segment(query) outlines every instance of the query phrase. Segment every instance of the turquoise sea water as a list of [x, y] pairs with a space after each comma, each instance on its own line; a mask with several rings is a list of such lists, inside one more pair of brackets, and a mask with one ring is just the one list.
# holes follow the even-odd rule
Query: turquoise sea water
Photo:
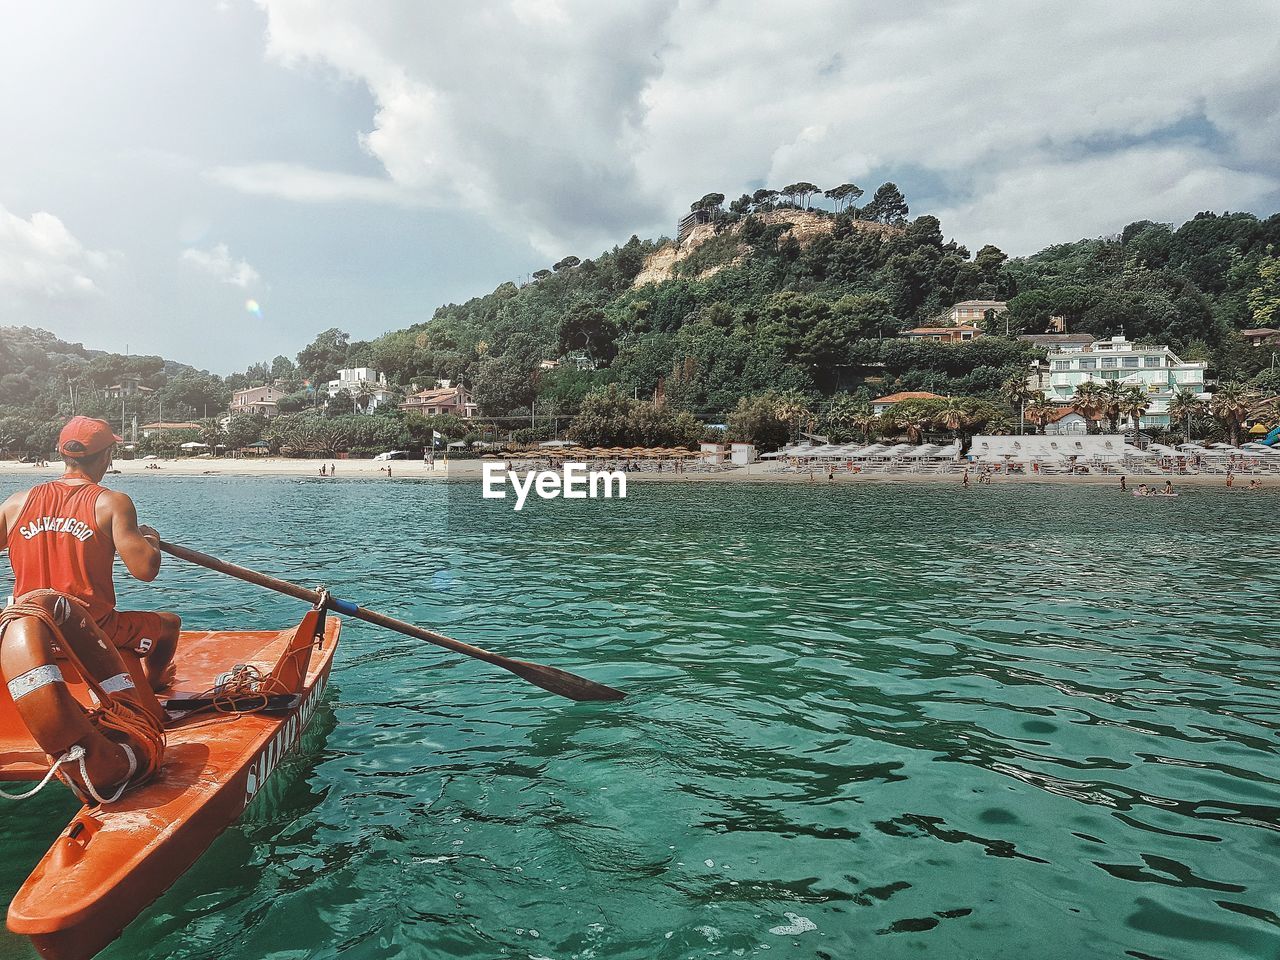
[[[1191, 490], [1175, 501], [1137, 500], [1109, 489], [1064, 487], [632, 485], [627, 501], [533, 502], [522, 514], [481, 498], [476, 484], [154, 477], [117, 479], [167, 538], [350, 598], [496, 650], [573, 669], [627, 690], [624, 704], [572, 705], [490, 668], [357, 623], [347, 625], [328, 699], [301, 754], [282, 767], [266, 796], [103, 956], [115, 958], [704, 958], [1268, 958], [1280, 957], [1280, 659], [1277, 655], [1277, 494]], [[195, 627], [284, 627], [304, 612], [299, 603], [170, 560], [156, 585], [124, 585], [121, 603], [173, 606]], [[8, 897], [75, 808], [65, 795], [6, 807], [0, 884]], [[4, 934], [0, 956], [32, 956], [24, 941]]]

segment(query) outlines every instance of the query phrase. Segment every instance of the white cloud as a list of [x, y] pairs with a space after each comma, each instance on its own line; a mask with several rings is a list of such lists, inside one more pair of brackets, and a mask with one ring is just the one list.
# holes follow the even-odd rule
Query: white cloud
[[354, 201], [408, 205], [421, 204], [421, 199], [391, 180], [319, 170], [301, 164], [281, 163], [261, 163], [216, 167], [208, 173], [213, 181], [248, 194], [274, 196], [303, 203], [324, 203]]
[[[646, 3], [512, 0], [503, 5], [388, 0], [372, 7], [352, 0], [259, 0], [268, 15], [268, 54], [286, 64], [323, 63], [366, 84], [377, 105], [362, 146], [386, 169], [389, 181], [270, 165], [224, 169], [214, 177], [238, 189], [306, 200], [343, 199], [448, 205], [471, 209], [527, 237], [546, 253], [590, 252], [595, 244], [670, 226], [689, 201], [712, 189], [732, 195], [759, 184], [805, 179], [829, 185], [851, 179], [870, 189], [887, 177], [906, 184], [916, 212], [946, 208], [945, 230], [973, 243], [1004, 235], [1019, 253], [1070, 234], [1117, 230], [1130, 215], [1180, 219], [1208, 206], [1245, 206], [1280, 199], [1280, 73], [1274, 69], [1276, 16], [1272, 0], [1241, 0], [1226, 17], [1217, 5], [1093, 0], [1069, 4], [1015, 0], [927, 1], [891, 9], [874, 0], [798, 0], [788, 3], [650, 0]], [[1073, 203], [1059, 208], [1039, 186], [1052, 181], [1073, 185]], [[1165, 165], [1141, 176], [1143, 156]]]
[[[1045, 159], [982, 178], [973, 201], [935, 211], [944, 224], [963, 223], [974, 236], [1010, 251], [1032, 251], [1053, 242], [1063, 242], [1115, 232], [1128, 223], [1146, 218], [1159, 222], [1179, 222], [1198, 211], [1251, 207], [1261, 202], [1276, 188], [1274, 179], [1223, 167], [1210, 155], [1189, 149], [1141, 147], [1068, 163]], [[1100, 199], [1106, 204], [1101, 218], [1096, 203]]]
[[35, 212], [28, 221], [0, 206], [0, 295], [26, 300], [67, 300], [100, 293], [94, 276], [104, 273], [112, 260], [110, 254], [87, 249], [67, 228], [59, 218], [45, 211]]
[[224, 283], [244, 289], [259, 282], [261, 278], [257, 270], [243, 259], [238, 260], [233, 257], [227, 245], [219, 243], [208, 250], [188, 248], [182, 252], [181, 259]]

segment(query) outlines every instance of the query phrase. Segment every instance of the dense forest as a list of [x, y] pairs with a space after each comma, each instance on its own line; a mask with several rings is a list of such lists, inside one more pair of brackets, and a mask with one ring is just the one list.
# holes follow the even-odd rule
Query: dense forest
[[[910, 219], [906, 197], [886, 183], [860, 208], [861, 189], [849, 183], [824, 191], [803, 182], [734, 199], [712, 193], [693, 204], [695, 236], [686, 242], [630, 240], [593, 258], [564, 257], [523, 284], [509, 283], [465, 303], [442, 306], [425, 322], [362, 342], [335, 328], [321, 333], [292, 359], [281, 356], [225, 379], [156, 357], [123, 357], [90, 351], [30, 328], [0, 328], [0, 443], [12, 449], [47, 449], [55, 424], [73, 410], [120, 419], [204, 419], [225, 411], [231, 389], [274, 380], [293, 392], [280, 405], [290, 415], [271, 425], [238, 423], [237, 437], [257, 432], [275, 446], [320, 452], [422, 442], [434, 427], [454, 438], [491, 434], [534, 440], [569, 424], [573, 435], [590, 442], [694, 442], [709, 424], [728, 424], [733, 434], [775, 444], [807, 423], [835, 434], [871, 433], [867, 401], [897, 390], [927, 390], [950, 397], [953, 411], [915, 410], [916, 419], [936, 430], [963, 419], [965, 429], [1008, 430], [1035, 348], [1017, 335], [1042, 332], [1059, 316], [1071, 331], [1170, 345], [1184, 358], [1210, 361], [1210, 376], [1243, 396], [1262, 397], [1280, 393], [1272, 347], [1254, 348], [1240, 336], [1241, 329], [1280, 326], [1280, 216], [1202, 213], [1178, 227], [1144, 221], [1127, 225], [1118, 235], [1055, 245], [1025, 258], [1010, 258], [990, 244], [973, 253], [945, 237], [940, 222], [929, 214]], [[313, 388], [350, 366], [373, 366], [402, 388], [448, 378], [472, 388], [484, 423], [427, 422], [389, 410], [364, 418], [349, 415], [350, 397], [324, 407]], [[987, 319], [986, 336], [958, 346], [901, 339], [900, 331], [933, 320], [953, 303], [968, 299], [1007, 300], [1008, 311]], [[108, 401], [103, 390], [131, 375], [153, 391], [142, 399]], [[884, 422], [880, 432], [920, 433], [909, 424]]]

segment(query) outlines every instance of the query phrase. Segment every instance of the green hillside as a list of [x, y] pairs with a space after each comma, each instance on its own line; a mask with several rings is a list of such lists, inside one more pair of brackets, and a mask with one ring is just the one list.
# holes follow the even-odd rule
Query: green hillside
[[[928, 214], [909, 220], [907, 201], [888, 183], [862, 208], [853, 203], [862, 192], [847, 184], [824, 193], [833, 210], [814, 206], [815, 185], [802, 183], [733, 200], [711, 193], [692, 206], [700, 222], [683, 242], [637, 239], [585, 260], [569, 255], [521, 284], [510, 282], [464, 303], [441, 306], [427, 322], [355, 343], [340, 329], [325, 330], [292, 361], [282, 356], [225, 379], [157, 358], [98, 354], [30, 328], [0, 328], [0, 442], [34, 450], [69, 411], [121, 418], [120, 402], [105, 399], [104, 389], [130, 374], [154, 392], [123, 412], [144, 418], [189, 419], [224, 411], [231, 389], [275, 379], [300, 391], [281, 406], [293, 416], [273, 426], [272, 442], [285, 444], [289, 429], [314, 432], [321, 413], [302, 385], [330, 380], [339, 367], [373, 366], [402, 388], [446, 378], [471, 387], [492, 435], [535, 424], [527, 438], [549, 432], [581, 414], [576, 434], [588, 440], [605, 435], [671, 442], [695, 440], [702, 423], [726, 423], [762, 441], [780, 402], [804, 411], [785, 420], [817, 419], [839, 434], [865, 414], [866, 399], [898, 390], [924, 390], [964, 399], [968, 427], [1008, 428], [1007, 386], [1020, 383], [1037, 352], [1017, 334], [1044, 332], [1054, 317], [1063, 317], [1071, 331], [1170, 345], [1186, 359], [1209, 359], [1211, 378], [1238, 382], [1258, 397], [1280, 393], [1271, 347], [1256, 349], [1239, 337], [1242, 329], [1280, 325], [1280, 216], [1201, 213], [1177, 229], [1146, 221], [1130, 224], [1116, 236], [1055, 245], [1027, 258], [1010, 258], [990, 244], [973, 253], [945, 237], [940, 221]], [[968, 299], [1008, 300], [1009, 309], [974, 343], [950, 345], [901, 339], [900, 331], [933, 320], [951, 304]], [[389, 409], [373, 437], [370, 425], [347, 425], [370, 445], [420, 442], [430, 426]], [[476, 424], [440, 423], [452, 437], [483, 432]], [[354, 442], [329, 429], [329, 449]], [[658, 411], [638, 401], [659, 400]]]

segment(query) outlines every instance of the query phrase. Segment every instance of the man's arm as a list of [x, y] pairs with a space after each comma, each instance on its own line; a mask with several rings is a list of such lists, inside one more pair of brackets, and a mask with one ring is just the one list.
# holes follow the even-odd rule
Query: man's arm
[[109, 499], [108, 504], [111, 514], [111, 532], [116, 551], [133, 577], [144, 582], [154, 581], [159, 572], [162, 555], [158, 545], [159, 537], [155, 530], [149, 527], [139, 527], [135, 505], [127, 495], [112, 490], [103, 496]]
[[21, 491], [13, 494], [0, 505], [0, 551], [6, 550], [9, 532], [11, 527], [20, 517], [28, 495], [30, 491]]

